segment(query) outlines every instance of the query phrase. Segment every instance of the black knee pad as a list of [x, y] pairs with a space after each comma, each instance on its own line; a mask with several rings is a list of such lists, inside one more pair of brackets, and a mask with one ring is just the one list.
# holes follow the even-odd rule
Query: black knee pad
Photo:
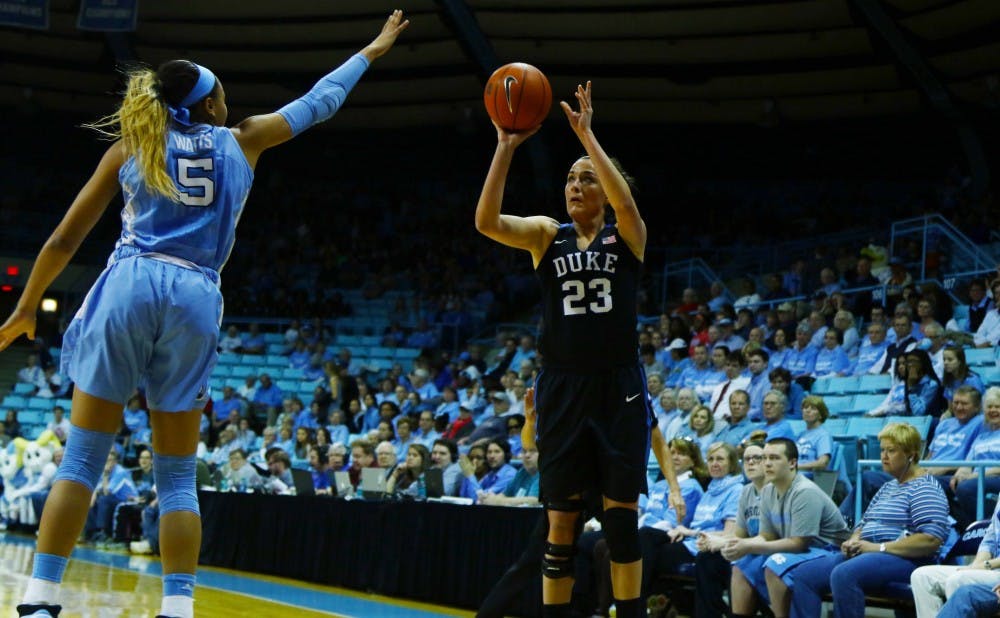
[[641, 558], [638, 530], [638, 512], [634, 509], [619, 507], [614, 507], [604, 511], [602, 523], [611, 561], [622, 564], [633, 563]]
[[574, 561], [577, 551], [575, 543], [569, 545], [546, 543], [545, 548], [545, 554], [542, 560], [542, 573], [544, 577], [551, 579], [559, 579], [573, 576], [575, 573], [575, 565]]

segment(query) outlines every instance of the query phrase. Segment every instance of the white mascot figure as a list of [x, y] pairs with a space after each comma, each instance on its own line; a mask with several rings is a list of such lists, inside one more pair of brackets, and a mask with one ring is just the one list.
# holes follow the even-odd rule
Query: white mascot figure
[[26, 480], [24, 485], [14, 491], [10, 498], [12, 507], [17, 509], [19, 515], [18, 520], [21, 524], [32, 526], [38, 524], [41, 507], [47, 494], [53, 483], [57, 468], [53, 460], [54, 449], [62, 449], [58, 439], [52, 431], [46, 430], [34, 441], [30, 442], [25, 446], [22, 456], [23, 468]]
[[20, 438], [15, 438], [0, 454], [0, 474], [3, 480], [3, 491], [0, 495], [0, 530], [5, 530], [10, 523], [17, 523], [19, 519], [19, 509], [14, 509], [10, 496], [16, 492], [18, 488], [24, 485], [26, 480], [22, 467], [22, 454], [27, 444], [27, 440]]

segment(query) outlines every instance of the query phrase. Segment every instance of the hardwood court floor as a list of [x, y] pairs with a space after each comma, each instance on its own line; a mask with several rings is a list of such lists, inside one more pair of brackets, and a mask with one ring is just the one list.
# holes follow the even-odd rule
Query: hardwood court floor
[[[433, 616], [472, 616], [471, 612], [377, 596], [279, 578], [213, 568], [199, 567], [195, 600], [196, 618], [207, 618], [292, 616], [307, 618], [338, 616], [345, 618], [429, 618]], [[62, 591], [63, 618], [153, 618], [158, 610], [161, 594], [159, 559], [77, 547], [67, 569]], [[0, 608], [0, 618], [13, 617], [30, 572], [35, 546], [34, 538], [8, 533], [0, 533]]]

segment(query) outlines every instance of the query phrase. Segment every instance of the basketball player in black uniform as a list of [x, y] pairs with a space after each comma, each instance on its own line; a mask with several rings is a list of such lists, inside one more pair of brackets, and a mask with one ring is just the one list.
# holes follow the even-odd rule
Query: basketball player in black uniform
[[[571, 166], [565, 184], [566, 207], [572, 223], [562, 225], [547, 216], [520, 217], [500, 214], [504, 188], [514, 150], [538, 129], [514, 134], [497, 127], [498, 143], [476, 210], [476, 229], [502, 244], [529, 251], [543, 290], [544, 313], [539, 348], [545, 366], [535, 383], [541, 495], [546, 507], [549, 527], [543, 567], [543, 616], [568, 616], [572, 588], [573, 556], [584, 506], [580, 498], [585, 489], [594, 489], [603, 496], [603, 527], [611, 556], [613, 593], [619, 617], [645, 615], [640, 598], [641, 562], [637, 528], [637, 498], [646, 488], [646, 467], [651, 417], [644, 374], [637, 357], [637, 293], [647, 234], [626, 179], [599, 144], [591, 128], [591, 82], [575, 91], [579, 112], [563, 101], [561, 106], [587, 154]], [[612, 208], [616, 224], [605, 224], [606, 208]]]

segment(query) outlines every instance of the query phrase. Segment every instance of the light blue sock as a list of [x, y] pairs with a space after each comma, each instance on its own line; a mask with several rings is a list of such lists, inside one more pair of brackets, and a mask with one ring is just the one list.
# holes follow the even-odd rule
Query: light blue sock
[[195, 575], [182, 573], [164, 574], [163, 581], [163, 597], [176, 596], [180, 596], [193, 597], [196, 579]]
[[68, 558], [56, 555], [50, 554], [37, 553], [34, 558], [32, 574], [33, 578], [39, 579], [55, 583], [61, 583], [66, 568], [68, 563]]
[[68, 562], [67, 558], [50, 554], [36, 553], [33, 564], [32, 572], [21, 603], [32, 605], [53, 605], [58, 603], [61, 581]]

